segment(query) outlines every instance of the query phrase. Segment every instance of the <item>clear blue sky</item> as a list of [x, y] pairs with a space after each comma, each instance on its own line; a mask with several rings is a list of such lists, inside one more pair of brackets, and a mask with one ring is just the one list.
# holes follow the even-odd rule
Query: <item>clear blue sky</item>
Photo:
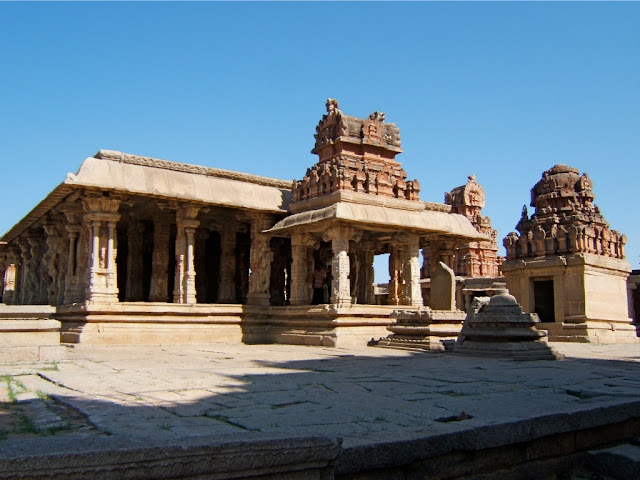
[[596, 202], [612, 227], [628, 235], [627, 256], [634, 269], [640, 265], [640, 223], [638, 186], [640, 181], [640, 3], [114, 3], [4, 3], [0, 3], [0, 156], [3, 180], [0, 231], [7, 231], [70, 172], [75, 172], [84, 158], [104, 148], [288, 179], [301, 178], [313, 162], [313, 136], [327, 97], [337, 97], [344, 113], [361, 117], [379, 109], [400, 127], [404, 151], [399, 157], [409, 175], [422, 183], [422, 200], [442, 202], [444, 192], [465, 183], [468, 175], [474, 172], [488, 195], [485, 213], [491, 217], [501, 239], [516, 226], [523, 204], [529, 204], [529, 191], [547, 168], [562, 162], [586, 171], [593, 178]]

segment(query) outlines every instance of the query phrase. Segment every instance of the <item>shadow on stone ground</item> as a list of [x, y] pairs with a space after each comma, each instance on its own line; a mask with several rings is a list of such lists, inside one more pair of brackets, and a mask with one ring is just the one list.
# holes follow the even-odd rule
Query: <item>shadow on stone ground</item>
[[[590, 422], [605, 424], [624, 417], [625, 408], [632, 417], [640, 407], [640, 350], [633, 351], [624, 359], [570, 358], [561, 362], [540, 361], [516, 362], [509, 360], [462, 357], [444, 353], [420, 353], [382, 349], [341, 350], [309, 347], [196, 345], [189, 347], [116, 347], [71, 349], [69, 361], [46, 365], [1, 365], [0, 444], [7, 454], [20, 452], [23, 441], [37, 449], [33, 440], [42, 437], [88, 439], [107, 436], [165, 443], [209, 434], [230, 441], [245, 437], [321, 435], [343, 438], [345, 450], [359, 451], [371, 445], [383, 445], [427, 437], [467, 435], [466, 448], [474, 450], [580, 428]], [[578, 467], [567, 478], [590, 478]], [[546, 454], [553, 455], [555, 446], [550, 444]], [[55, 450], [51, 439], [46, 443]]]

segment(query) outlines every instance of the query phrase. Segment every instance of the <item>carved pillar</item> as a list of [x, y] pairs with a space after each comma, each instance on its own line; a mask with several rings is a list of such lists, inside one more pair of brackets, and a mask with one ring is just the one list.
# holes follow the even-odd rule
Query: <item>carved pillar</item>
[[29, 245], [30, 252], [27, 271], [27, 284], [29, 287], [27, 290], [25, 303], [30, 304], [42, 304], [47, 303], [47, 293], [48, 283], [46, 278], [46, 270], [44, 266], [44, 237], [34, 232], [27, 235], [27, 241]]
[[403, 276], [405, 281], [404, 296], [404, 303], [413, 306], [423, 306], [423, 301], [420, 282], [419, 245], [419, 237], [415, 235], [408, 235], [406, 241], [403, 251], [404, 257]]
[[308, 266], [308, 252], [310, 239], [305, 235], [300, 233], [293, 233], [291, 237], [292, 264], [291, 267], [291, 294], [290, 305], [305, 305], [310, 303], [308, 296], [309, 289], [308, 280], [309, 275]]
[[20, 250], [20, 267], [18, 271], [19, 276], [17, 283], [17, 300], [16, 304], [24, 305], [28, 303], [28, 292], [33, 291], [34, 286], [30, 286], [29, 281], [31, 276], [30, 267], [30, 263], [31, 255], [30, 246], [26, 238], [18, 238], [17, 243]]
[[374, 279], [374, 270], [373, 266], [374, 256], [374, 243], [366, 241], [358, 244], [358, 254], [360, 258], [359, 264], [360, 270], [359, 276], [358, 299], [358, 303], [363, 304], [375, 304]]
[[332, 261], [332, 295], [331, 302], [335, 305], [351, 305], [350, 281], [349, 277], [350, 269], [350, 262], [348, 254], [349, 248], [349, 242], [351, 234], [351, 230], [347, 227], [337, 226], [329, 234], [332, 244], [332, 250], [333, 254]]
[[152, 269], [149, 301], [154, 302], [169, 302], [168, 281], [169, 270], [170, 234], [170, 225], [167, 212], [160, 212], [154, 216], [153, 220], [154, 224], [154, 240], [152, 258]]
[[196, 274], [194, 264], [194, 250], [195, 232], [200, 223], [196, 218], [200, 208], [201, 207], [188, 205], [182, 207], [177, 211], [176, 220], [176, 266], [174, 297], [174, 303], [197, 303], [196, 293], [195, 278]]
[[89, 275], [86, 301], [93, 303], [109, 303], [118, 302], [117, 276], [115, 258], [116, 254], [115, 239], [115, 226], [120, 217], [118, 211], [121, 200], [101, 195], [89, 195], [82, 198], [86, 213], [85, 222], [90, 232], [89, 253]]
[[271, 216], [267, 214], [254, 212], [250, 214], [251, 222], [251, 239], [250, 262], [249, 292], [247, 298], [247, 303], [255, 305], [269, 305], [270, 301], [270, 289], [271, 263], [273, 259], [273, 254], [270, 247], [269, 240], [262, 232], [268, 229], [272, 226], [272, 220]]
[[227, 304], [236, 303], [236, 280], [235, 276], [236, 270], [236, 229], [229, 227], [220, 232], [220, 278], [218, 296], [218, 302]]
[[47, 291], [47, 299], [49, 304], [54, 305], [58, 305], [62, 304], [64, 293], [64, 280], [66, 272], [67, 262], [65, 257], [66, 247], [65, 239], [60, 234], [60, 229], [56, 223], [45, 223], [43, 227], [47, 236], [46, 239], [47, 250], [45, 254], [45, 258], [46, 276], [48, 277], [49, 285]]
[[389, 257], [389, 272], [388, 295], [387, 303], [390, 305], [399, 305], [402, 303], [403, 289], [403, 273], [402, 269], [403, 265], [403, 253], [401, 244], [397, 243], [391, 245]]

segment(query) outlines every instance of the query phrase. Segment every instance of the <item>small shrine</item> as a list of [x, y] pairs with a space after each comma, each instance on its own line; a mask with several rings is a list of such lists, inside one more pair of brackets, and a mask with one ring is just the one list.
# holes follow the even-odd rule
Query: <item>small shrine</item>
[[518, 300], [526, 312], [536, 312], [541, 320], [540, 328], [548, 330], [550, 340], [561, 341], [616, 342], [639, 342], [628, 315], [626, 282], [631, 268], [624, 255], [625, 235], [611, 228], [594, 202], [593, 184], [588, 175], [570, 166], [559, 164], [544, 172], [541, 179], [531, 190], [531, 206], [536, 209], [530, 217], [525, 205], [515, 231], [510, 233], [503, 240], [507, 253], [507, 259], [502, 266], [508, 289]]

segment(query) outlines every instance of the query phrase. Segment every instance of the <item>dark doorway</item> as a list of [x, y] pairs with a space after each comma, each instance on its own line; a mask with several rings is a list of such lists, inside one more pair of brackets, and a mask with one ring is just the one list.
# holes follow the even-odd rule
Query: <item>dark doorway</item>
[[154, 242], [154, 225], [152, 221], [145, 220], [141, 222], [142, 230], [142, 269], [140, 281], [141, 298], [137, 299], [140, 301], [149, 301], [149, 297], [151, 284], [152, 269]]
[[116, 263], [117, 275], [118, 295], [118, 299], [120, 302], [124, 302], [126, 297], [127, 279], [128, 271], [127, 273], [128, 261], [128, 246], [126, 225], [118, 225], [117, 232], [117, 240]]
[[290, 296], [291, 262], [291, 243], [289, 238], [276, 238], [271, 238], [270, 245], [273, 255], [273, 260], [271, 264], [270, 281], [270, 304], [276, 306], [281, 306], [288, 305]]
[[555, 322], [554, 301], [554, 289], [553, 280], [547, 280], [543, 281], [534, 281], [534, 301], [535, 305], [534, 310], [539, 316], [541, 321], [547, 323]]
[[235, 274], [236, 288], [236, 299], [238, 303], [246, 304], [249, 285], [250, 255], [251, 238], [249, 233], [238, 232], [236, 235], [236, 248], [235, 252], [236, 258], [236, 270]]
[[218, 291], [220, 275], [220, 256], [221, 250], [219, 233], [213, 230], [203, 229], [199, 229], [196, 235], [195, 270], [196, 270], [196, 294], [198, 303], [216, 303], [218, 298]]
[[167, 291], [168, 298], [170, 303], [173, 303], [173, 296], [175, 284], [175, 272], [176, 268], [175, 247], [176, 240], [177, 230], [176, 224], [171, 224], [170, 227], [169, 248], [168, 271], [167, 287], [168, 293]]

